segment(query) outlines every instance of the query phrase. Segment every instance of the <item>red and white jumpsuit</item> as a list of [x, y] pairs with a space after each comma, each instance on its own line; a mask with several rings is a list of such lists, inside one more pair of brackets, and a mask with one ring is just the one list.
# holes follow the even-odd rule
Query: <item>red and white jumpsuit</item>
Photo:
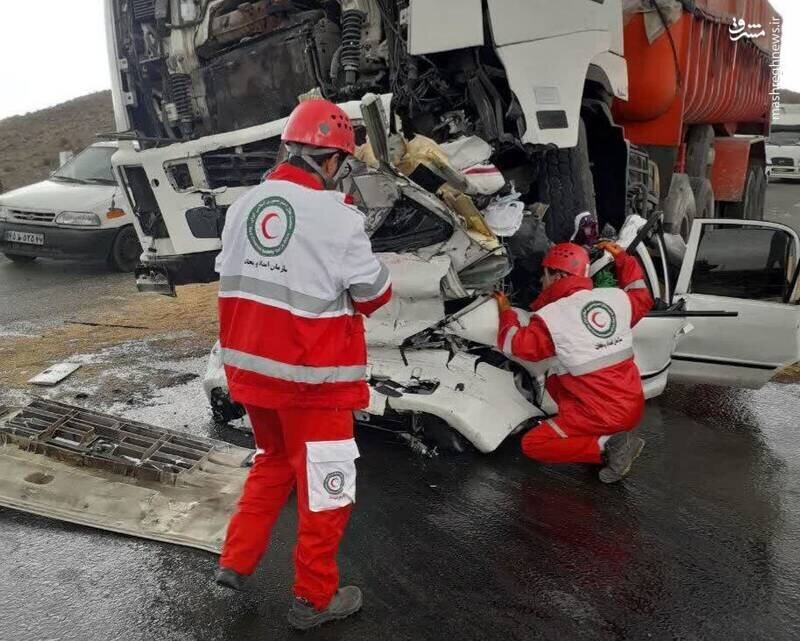
[[565, 276], [546, 289], [532, 305], [533, 314], [527, 327], [521, 324], [518, 314], [512, 309], [501, 313], [498, 346], [508, 355], [534, 362], [553, 359], [545, 387], [558, 406], [558, 417], [544, 421], [522, 438], [523, 452], [529, 457], [545, 463], [602, 463], [602, 437], [634, 429], [641, 419], [645, 407], [640, 373], [633, 359], [632, 329], [651, 309], [653, 302], [637, 259], [622, 251], [614, 260], [619, 288], [594, 288], [591, 278]]
[[355, 500], [357, 446], [354, 440], [352, 410], [367, 407], [369, 396], [366, 380], [366, 349], [362, 314], [369, 315], [391, 299], [390, 272], [373, 255], [360, 212], [346, 204], [344, 194], [322, 190], [318, 178], [289, 164], [282, 164], [264, 182], [236, 202], [228, 211], [217, 268], [220, 275], [219, 307], [222, 356], [232, 399], [244, 404], [252, 423], [258, 451], [227, 534], [219, 565], [246, 576], [253, 573], [267, 547], [270, 532], [292, 489], [296, 487], [299, 523], [295, 556], [295, 595], [310, 602], [316, 609], [324, 609], [339, 587], [336, 554]]

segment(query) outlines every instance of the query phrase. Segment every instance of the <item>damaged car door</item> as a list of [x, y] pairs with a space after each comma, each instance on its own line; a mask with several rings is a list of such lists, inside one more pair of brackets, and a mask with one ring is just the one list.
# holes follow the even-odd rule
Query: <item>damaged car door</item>
[[706, 219], [694, 221], [685, 256], [676, 286], [675, 298], [683, 300], [687, 312], [725, 310], [739, 314], [732, 318], [697, 317], [690, 319], [694, 329], [684, 337], [673, 356], [671, 380], [757, 389], [764, 385], [785, 366], [795, 363], [800, 357], [800, 297], [797, 288], [800, 241], [793, 229], [781, 224], [747, 220]]

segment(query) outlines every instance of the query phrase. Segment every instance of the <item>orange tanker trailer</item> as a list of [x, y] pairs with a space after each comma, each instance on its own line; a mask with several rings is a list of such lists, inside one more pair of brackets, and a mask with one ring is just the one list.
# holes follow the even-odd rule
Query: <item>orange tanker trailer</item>
[[767, 0], [656, 0], [625, 0], [624, 46], [629, 78], [629, 100], [613, 102], [615, 121], [623, 126], [626, 139], [645, 150], [659, 168], [661, 206], [664, 211], [666, 229], [685, 236], [694, 217], [762, 218], [766, 186], [765, 165], [765, 145], [776, 88], [781, 20]]

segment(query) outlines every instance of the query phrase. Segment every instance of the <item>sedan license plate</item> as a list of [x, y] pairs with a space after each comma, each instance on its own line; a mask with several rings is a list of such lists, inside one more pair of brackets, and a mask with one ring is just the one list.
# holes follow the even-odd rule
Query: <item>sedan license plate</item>
[[40, 233], [22, 232], [14, 230], [5, 231], [4, 237], [4, 241], [9, 242], [37, 245], [44, 245], [44, 234]]

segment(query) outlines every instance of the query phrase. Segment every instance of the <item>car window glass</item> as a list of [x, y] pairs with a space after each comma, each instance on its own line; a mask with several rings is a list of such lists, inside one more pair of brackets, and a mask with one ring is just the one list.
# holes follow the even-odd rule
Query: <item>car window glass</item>
[[793, 238], [785, 231], [766, 227], [705, 225], [702, 231], [692, 276], [691, 291], [695, 293], [749, 299], [781, 302], [787, 293], [790, 286], [796, 260]]
[[114, 183], [114, 178], [112, 171], [111, 158], [118, 149], [114, 147], [88, 147], [52, 174], [56, 177], [82, 181], [104, 181]]

